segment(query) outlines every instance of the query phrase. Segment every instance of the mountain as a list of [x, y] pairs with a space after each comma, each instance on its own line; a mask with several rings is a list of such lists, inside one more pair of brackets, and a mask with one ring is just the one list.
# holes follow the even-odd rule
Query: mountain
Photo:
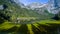
[[10, 3], [17, 4], [21, 7], [23, 8], [24, 6], [25, 5], [18, 0], [8, 0]]
[[47, 3], [48, 7], [47, 7], [50, 13], [57, 14], [60, 10], [60, 0], [51, 0]]
[[[45, 4], [37, 3], [37, 2], [34, 2], [28, 5], [28, 6], [25, 8], [34, 10], [35, 9], [35, 10], [39, 10], [40, 8], [41, 10], [45, 10], [46, 9], [46, 10], [48, 10], [48, 12], [53, 14], [57, 14], [60, 11], [60, 0], [49, 0], [48, 3]], [[41, 9], [42, 7], [43, 9]], [[43, 7], [45, 7], [43, 8]], [[45, 8], [45, 9], [44, 8]]]
[[[0, 5], [6, 5], [7, 7], [5, 10], [2, 11], [2, 14], [4, 12], [6, 15], [10, 16], [10, 19], [15, 19], [19, 17], [34, 17], [34, 18], [37, 18], [37, 17], [41, 19], [47, 19], [52, 17], [52, 14], [48, 13], [48, 11], [47, 10], [44, 10], [45, 8], [37, 8], [37, 6], [41, 7], [41, 4], [38, 4], [35, 6], [37, 8], [36, 10], [34, 9], [34, 10], [29, 9], [29, 10], [27, 8], [23, 8], [21, 7], [22, 4], [20, 5], [19, 3], [17, 3], [18, 1], [16, 0], [16, 1], [6, 0], [5, 2], [4, 0], [0, 0], [0, 1], [2, 1], [2, 2], [0, 2]], [[37, 10], [37, 9], [41, 9], [41, 10]], [[32, 5], [34, 4], [35, 5], [34, 3]], [[42, 11], [41, 11], [42, 10]]]
[[34, 2], [32, 3], [27, 5], [28, 8], [33, 9], [38, 8], [43, 4], [35, 2]]
[[35, 2], [32, 3], [26, 6], [27, 10], [28, 9], [34, 10], [34, 12], [38, 13], [38, 14], [46, 16], [50, 15], [54, 15], [51, 13], [50, 14], [47, 8], [47, 4], [43, 4]]

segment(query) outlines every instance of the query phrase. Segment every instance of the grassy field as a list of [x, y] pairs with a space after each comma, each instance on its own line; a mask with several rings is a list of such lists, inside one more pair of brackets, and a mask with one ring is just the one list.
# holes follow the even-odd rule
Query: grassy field
[[[47, 33], [46, 34], [50, 33], [52, 34], [53, 33], [55, 34], [56, 30], [55, 32], [54, 29], [55, 27], [55, 31], [57, 27], [58, 29], [60, 25], [59, 26], [60, 22], [60, 19], [59, 21], [53, 20], [42, 20], [40, 21], [36, 21], [35, 23], [31, 24], [15, 24], [14, 22], [14, 24], [7, 21], [2, 24], [0, 24], [0, 33], [3, 34], [5, 33], [6, 34], [38, 34], [36, 33], [41, 34]], [[52, 30], [53, 32], [51, 33], [51, 32]], [[52, 29], [51, 31], [49, 30]], [[47, 29], [46, 30], [46, 28], [47, 28]], [[2, 33], [2, 32], [3, 32], [4, 33]]]

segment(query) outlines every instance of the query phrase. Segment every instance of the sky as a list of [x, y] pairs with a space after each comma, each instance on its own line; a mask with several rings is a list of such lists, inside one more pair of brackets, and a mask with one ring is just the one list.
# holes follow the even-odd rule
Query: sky
[[26, 5], [27, 5], [34, 2], [41, 3], [43, 4], [48, 2], [48, 0], [20, 0], [20, 2]]

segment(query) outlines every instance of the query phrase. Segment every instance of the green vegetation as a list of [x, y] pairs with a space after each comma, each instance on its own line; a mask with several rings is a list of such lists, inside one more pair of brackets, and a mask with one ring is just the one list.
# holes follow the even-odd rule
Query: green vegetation
[[[49, 34], [50, 32], [51, 34], [57, 34], [58, 33], [58, 29], [60, 28], [60, 25], [59, 24], [60, 24], [60, 21], [56, 21], [54, 20], [54, 21], [53, 20], [52, 21], [51, 20], [44, 20], [44, 21], [42, 20], [41, 22], [38, 21], [38, 22], [34, 23], [34, 24], [12, 24], [12, 23], [8, 23], [8, 22], [6, 22], [0, 25], [0, 32], [2, 34], [2, 32], [7, 33], [7, 34], [11, 33], [11, 34], [20, 34], [21, 33], [21, 34], [37, 34], [38, 33], [38, 34]], [[52, 32], [52, 33], [51, 32]]]
[[58, 34], [60, 32], [58, 32], [60, 29], [60, 20], [56, 20], [50, 19], [53, 15], [54, 14], [51, 14], [47, 12], [47, 11], [46, 9], [45, 12], [47, 13], [48, 13], [49, 14], [47, 15], [46, 15], [42, 14], [44, 15], [39, 14], [33, 10], [29, 10], [25, 8], [21, 8], [20, 6], [13, 2], [12, 4], [9, 0], [0, 0], [0, 5], [6, 5], [7, 6], [4, 10], [0, 10], [0, 34]]

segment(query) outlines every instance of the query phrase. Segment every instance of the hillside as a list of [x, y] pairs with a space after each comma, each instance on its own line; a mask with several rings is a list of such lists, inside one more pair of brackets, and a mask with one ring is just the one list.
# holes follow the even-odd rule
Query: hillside
[[[4, 0], [0, 0], [1, 1], [0, 4], [1, 5], [6, 5], [8, 7], [4, 10], [1, 10], [6, 14], [7, 11], [7, 15], [10, 16], [10, 19], [14, 20], [14, 19], [22, 17], [28, 17], [26, 18], [33, 17], [37, 19], [47, 19], [52, 17], [54, 15], [47, 12], [49, 11], [46, 10], [43, 12], [38, 13], [37, 11], [29, 9], [29, 10], [25, 8], [21, 8], [21, 6], [20, 6], [16, 3], [13, 1], [8, 0], [4, 1]], [[40, 15], [40, 13], [41, 13], [41, 14]]]

